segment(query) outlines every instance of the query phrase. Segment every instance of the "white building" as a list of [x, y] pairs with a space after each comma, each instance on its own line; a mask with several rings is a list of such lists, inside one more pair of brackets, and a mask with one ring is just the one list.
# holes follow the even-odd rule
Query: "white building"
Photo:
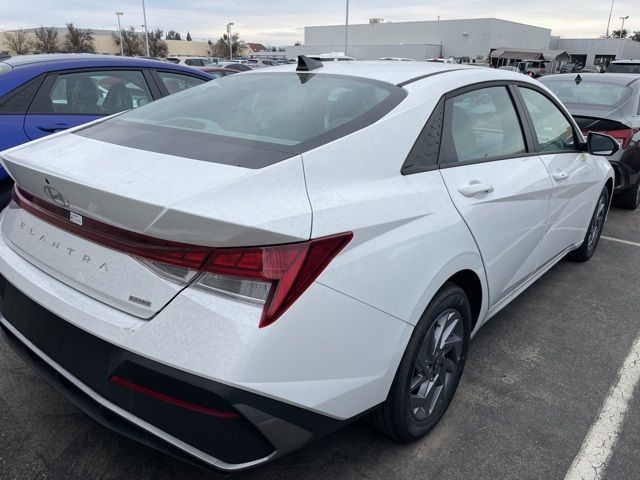
[[[484, 62], [488, 57], [491, 50], [502, 47], [538, 49], [548, 49], [551, 36], [550, 29], [492, 18], [476, 19], [403, 22], [382, 22], [378, 18], [367, 24], [350, 25], [348, 54], [360, 60], [369, 60], [384, 57], [404, 57], [419, 60], [436, 57], [468, 57], [471, 62]], [[296, 47], [287, 47], [287, 53], [290, 58], [300, 54], [318, 54], [327, 52], [344, 51], [345, 25], [305, 27], [305, 39], [304, 46]]]
[[[499, 50], [520, 53], [520, 57], [512, 52], [500, 58], [493, 54], [493, 64], [549, 57], [565, 51], [571, 55], [571, 61], [585, 65], [607, 64], [614, 59], [640, 59], [640, 43], [627, 39], [563, 39], [551, 36], [551, 29], [492, 18], [476, 19], [400, 22], [385, 22], [381, 19], [372, 19], [369, 24], [349, 25], [349, 37], [348, 54], [360, 60], [369, 60], [384, 57], [402, 57], [420, 60], [436, 57], [467, 57], [471, 62], [484, 63], [490, 61], [492, 50]], [[301, 54], [319, 54], [331, 52], [341, 52], [345, 50], [345, 25], [305, 27], [305, 46], [287, 46], [287, 56], [291, 58]], [[528, 52], [538, 52], [538, 56], [520, 58]]]
[[608, 38], [588, 39], [573, 38], [571, 39], [563, 39], [556, 37], [551, 37], [551, 48], [565, 50], [572, 56], [572, 61], [586, 65], [604, 64], [608, 65], [612, 59], [640, 59], [640, 43], [629, 39]]

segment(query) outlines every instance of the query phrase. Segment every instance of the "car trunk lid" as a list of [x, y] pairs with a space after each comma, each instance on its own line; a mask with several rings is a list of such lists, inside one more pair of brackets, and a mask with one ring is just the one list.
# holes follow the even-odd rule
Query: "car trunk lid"
[[208, 248], [276, 244], [309, 239], [311, 228], [311, 212], [306, 193], [301, 161], [297, 156], [263, 169], [250, 169], [138, 150], [134, 148], [106, 143], [72, 134], [66, 134], [2, 153], [3, 163], [15, 180], [20, 191], [17, 198], [24, 208], [13, 207], [6, 210], [2, 223], [3, 238], [20, 254], [47, 273], [97, 299], [136, 316], [149, 319], [186, 286], [153, 266], [147, 254], [150, 246], [163, 255], [170, 251], [204, 254]]

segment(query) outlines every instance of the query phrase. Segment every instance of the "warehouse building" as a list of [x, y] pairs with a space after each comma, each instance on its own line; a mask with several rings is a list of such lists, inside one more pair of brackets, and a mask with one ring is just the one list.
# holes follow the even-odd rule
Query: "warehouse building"
[[[360, 60], [370, 60], [385, 57], [403, 57], [419, 60], [436, 57], [468, 57], [471, 63], [484, 63], [490, 54], [491, 50], [503, 47], [516, 48], [549, 49], [550, 29], [492, 18], [480, 19], [401, 22], [385, 22], [380, 19], [372, 19], [369, 24], [350, 25], [348, 54]], [[302, 54], [315, 54], [344, 50], [345, 25], [305, 27], [305, 41], [303, 47], [287, 47], [287, 53], [291, 56]]]
[[[502, 65], [521, 60], [544, 59], [559, 65], [568, 61], [567, 54], [571, 56], [571, 61], [589, 65], [599, 63], [607, 65], [614, 58], [640, 58], [640, 43], [627, 39], [563, 39], [551, 36], [551, 29], [493, 18], [402, 22], [387, 22], [375, 17], [367, 24], [349, 25], [348, 55], [360, 60], [370, 60], [386, 57], [402, 57], [422, 61], [431, 58], [455, 58], [464, 62]], [[287, 47], [287, 56], [292, 57], [302, 54], [319, 54], [331, 52], [343, 52], [345, 48], [345, 25], [305, 27], [305, 45]]]
[[556, 37], [552, 37], [550, 43], [551, 48], [567, 51], [572, 56], [572, 61], [584, 65], [598, 65], [596, 64], [608, 65], [613, 59], [640, 59], [640, 43], [627, 38], [622, 39], [614, 38], [583, 39], [577, 38], [567, 39], [563, 39]]

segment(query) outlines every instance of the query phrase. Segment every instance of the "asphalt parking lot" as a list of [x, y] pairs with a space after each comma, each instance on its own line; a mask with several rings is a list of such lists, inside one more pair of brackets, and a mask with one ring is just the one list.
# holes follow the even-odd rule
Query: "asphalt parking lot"
[[[483, 328], [473, 340], [469, 360], [456, 397], [440, 425], [423, 442], [401, 446], [377, 434], [363, 422], [356, 423], [301, 450], [257, 470], [236, 476], [252, 480], [316, 478], [347, 479], [443, 478], [540, 479], [564, 478], [597, 416], [640, 329], [640, 246], [603, 238], [594, 259], [584, 265], [562, 261]], [[52, 478], [95, 479], [206, 479], [215, 475], [166, 456], [106, 430], [74, 407], [32, 371], [0, 340], [0, 479]], [[636, 391], [630, 402], [603, 478], [612, 479], [640, 479], [640, 394]], [[605, 237], [640, 243], [640, 213], [613, 209], [604, 232]]]

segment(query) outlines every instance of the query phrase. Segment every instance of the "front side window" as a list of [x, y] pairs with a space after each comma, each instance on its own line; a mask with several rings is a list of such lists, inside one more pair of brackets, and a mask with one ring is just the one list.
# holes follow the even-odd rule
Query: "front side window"
[[545, 96], [537, 91], [527, 88], [519, 88], [533, 122], [534, 132], [539, 145], [539, 151], [549, 153], [567, 151], [576, 151], [576, 145], [573, 127], [567, 118], [555, 104]]
[[92, 71], [64, 74], [58, 75], [49, 89], [38, 103], [33, 113], [50, 114], [68, 114], [109, 115], [144, 105], [152, 101], [152, 97], [141, 71]]
[[445, 129], [445, 142], [447, 146], [441, 154], [440, 163], [447, 163], [482, 160], [512, 156], [524, 153], [526, 149], [521, 126], [514, 105], [505, 86], [478, 89], [449, 99], [446, 104]]

